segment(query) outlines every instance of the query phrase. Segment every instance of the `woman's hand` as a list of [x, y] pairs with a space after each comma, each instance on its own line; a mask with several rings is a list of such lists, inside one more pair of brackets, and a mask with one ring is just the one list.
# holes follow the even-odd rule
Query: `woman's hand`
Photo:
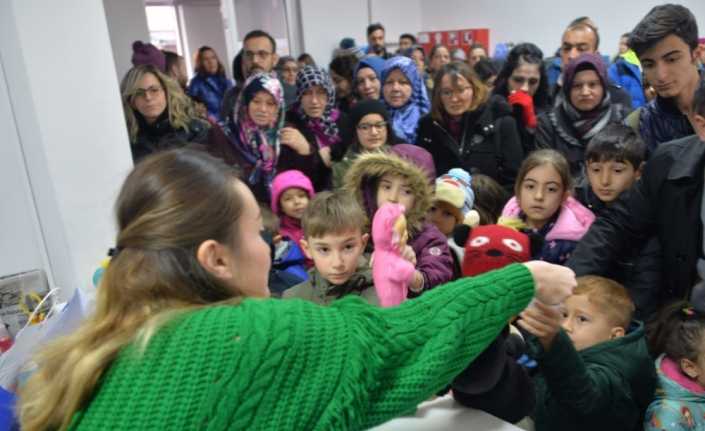
[[325, 147], [320, 149], [319, 150], [319, 155], [325, 165], [326, 166], [330, 168], [332, 166], [331, 149], [330, 147]]
[[539, 300], [534, 300], [520, 315], [521, 319], [517, 322], [523, 329], [536, 336], [543, 347], [545, 352], [549, 350], [556, 335], [560, 330], [563, 319], [563, 315], [559, 306], [542, 304]]
[[577, 284], [574, 272], [568, 268], [563, 266], [551, 264], [540, 261], [532, 261], [524, 264], [530, 271], [534, 280], [535, 290], [535, 297], [544, 304], [549, 305], [556, 305], [562, 303], [568, 296], [572, 295], [573, 290]]
[[311, 146], [305, 138], [298, 129], [291, 127], [283, 127], [280, 132], [280, 138], [281, 144], [285, 145], [293, 149], [297, 154], [305, 156], [311, 154]]

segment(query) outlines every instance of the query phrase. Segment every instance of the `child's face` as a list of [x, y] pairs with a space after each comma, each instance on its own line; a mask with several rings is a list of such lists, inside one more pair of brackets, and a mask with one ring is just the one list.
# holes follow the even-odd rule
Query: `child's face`
[[436, 201], [429, 210], [428, 217], [433, 224], [446, 236], [450, 236], [457, 223], [456, 215], [458, 209], [446, 202], [442, 201]]
[[311, 237], [301, 240], [302, 249], [307, 257], [313, 260], [317, 271], [329, 282], [334, 285], [345, 284], [356, 271], [359, 259], [365, 248], [369, 235], [361, 233], [360, 229], [353, 229], [342, 233], [328, 233], [321, 237]]
[[280, 197], [280, 206], [283, 213], [288, 216], [300, 220], [309, 203], [309, 195], [305, 190], [296, 187], [292, 187], [283, 192]]
[[583, 350], [602, 342], [618, 337], [623, 336], [625, 332], [624, 328], [613, 326], [605, 313], [600, 311], [596, 305], [590, 302], [587, 295], [573, 295], [565, 300], [563, 313], [564, 319], [562, 326], [572, 341], [577, 351]]
[[414, 204], [415, 198], [413, 191], [410, 186], [408, 180], [403, 176], [391, 174], [384, 174], [381, 178], [377, 187], [376, 196], [376, 202], [378, 208], [387, 203], [397, 203], [403, 205], [407, 211], [411, 210]]
[[597, 197], [604, 203], [610, 203], [616, 200], [622, 192], [630, 188], [639, 177], [641, 173], [639, 169], [635, 169], [629, 161], [622, 161], [610, 160], [608, 161], [589, 161], [587, 164], [587, 173], [591, 188]]
[[541, 228], [551, 219], [558, 210], [568, 195], [565, 189], [560, 176], [554, 167], [549, 164], [545, 164], [536, 167], [528, 171], [521, 183], [519, 199], [519, 203], [522, 210], [526, 215], [527, 223], [532, 228]]

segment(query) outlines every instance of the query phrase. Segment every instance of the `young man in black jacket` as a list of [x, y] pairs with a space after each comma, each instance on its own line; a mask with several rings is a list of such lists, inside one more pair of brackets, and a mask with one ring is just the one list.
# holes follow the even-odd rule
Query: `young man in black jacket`
[[705, 280], [705, 243], [703, 235], [705, 212], [702, 204], [705, 178], [705, 83], [701, 83], [693, 99], [691, 122], [697, 134], [658, 147], [645, 167], [642, 177], [630, 191], [626, 192], [606, 210], [604, 217], [599, 217], [579, 243], [567, 265], [579, 275], [595, 274], [608, 275], [615, 264], [633, 248], [644, 244], [646, 240], [656, 235], [662, 247], [661, 275], [663, 282], [654, 297], [658, 307], [673, 299], [689, 297], [692, 288], [698, 281]]

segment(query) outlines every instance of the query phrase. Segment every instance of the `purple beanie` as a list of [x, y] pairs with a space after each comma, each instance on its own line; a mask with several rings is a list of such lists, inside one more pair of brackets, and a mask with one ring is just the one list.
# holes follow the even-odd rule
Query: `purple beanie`
[[153, 65], [162, 72], [166, 72], [166, 58], [162, 51], [150, 43], [146, 44], [138, 40], [133, 43], [132, 48], [133, 48], [132, 63], [134, 66], [145, 65]]
[[429, 152], [423, 148], [412, 144], [398, 144], [393, 146], [390, 151], [398, 156], [407, 160], [423, 170], [426, 174], [430, 183], [435, 183], [436, 174], [434, 162], [433, 158]]

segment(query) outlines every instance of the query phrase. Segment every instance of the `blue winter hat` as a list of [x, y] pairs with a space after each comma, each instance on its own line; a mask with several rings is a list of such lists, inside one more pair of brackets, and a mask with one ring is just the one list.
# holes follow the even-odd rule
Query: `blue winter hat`
[[441, 176], [436, 179], [437, 198], [441, 200], [446, 200], [460, 210], [464, 219], [473, 209], [475, 196], [471, 186], [472, 177], [468, 172], [460, 168], [453, 168], [447, 173]]

